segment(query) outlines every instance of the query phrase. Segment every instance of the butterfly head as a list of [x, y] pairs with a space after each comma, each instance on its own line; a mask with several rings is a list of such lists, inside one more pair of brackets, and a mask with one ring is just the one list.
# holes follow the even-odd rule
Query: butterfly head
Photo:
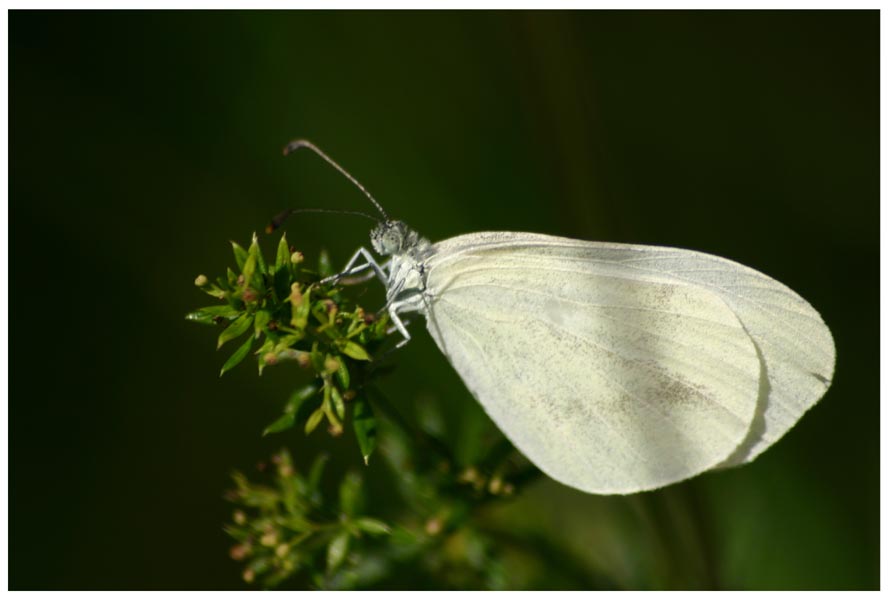
[[405, 250], [410, 236], [410, 230], [402, 221], [387, 220], [379, 223], [371, 232], [370, 236], [372, 245], [375, 251], [382, 255], [391, 255], [398, 254]]

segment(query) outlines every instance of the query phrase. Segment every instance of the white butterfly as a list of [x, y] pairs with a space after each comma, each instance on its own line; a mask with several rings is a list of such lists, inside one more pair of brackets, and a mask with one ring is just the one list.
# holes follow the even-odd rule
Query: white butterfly
[[384, 217], [370, 234], [374, 251], [391, 259], [380, 266], [368, 250], [359, 248], [339, 277], [371, 269], [386, 286], [388, 312], [406, 342], [411, 338], [399, 315], [408, 312], [423, 313], [433, 339], [495, 423], [521, 452], [550, 477], [574, 488], [597, 494], [627, 494], [661, 487], [710, 470], [749, 462], [781, 437], [823, 396], [831, 382], [835, 359], [834, 340], [820, 316], [803, 298], [776, 280], [730, 260], [698, 252], [662, 247], [590, 242], [529, 233], [489, 232], [461, 235], [432, 245], [401, 222], [389, 219], [379, 204], [358, 182], [310, 142], [297, 139], [284, 152], [303, 147], [312, 149], [357, 185]]

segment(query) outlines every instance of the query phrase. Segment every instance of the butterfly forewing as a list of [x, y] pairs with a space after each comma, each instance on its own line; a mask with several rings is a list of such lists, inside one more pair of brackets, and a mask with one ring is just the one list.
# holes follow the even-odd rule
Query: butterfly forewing
[[627, 493], [659, 487], [700, 473], [726, 460], [747, 437], [756, 409], [760, 387], [761, 364], [755, 346], [733, 311], [711, 290], [651, 273], [630, 277], [607, 260], [596, 261], [568, 246], [559, 253], [548, 237], [543, 247], [533, 244], [542, 237], [513, 234], [510, 240], [490, 240], [487, 233], [444, 241], [427, 263], [428, 326], [435, 340], [494, 421], [525, 455], [554, 479], [592, 493]]

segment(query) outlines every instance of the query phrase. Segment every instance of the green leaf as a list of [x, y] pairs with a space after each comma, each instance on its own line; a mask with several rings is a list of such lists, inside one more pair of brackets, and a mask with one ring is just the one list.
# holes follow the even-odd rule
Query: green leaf
[[[201, 288], [202, 291], [211, 296], [218, 299], [225, 299], [228, 293], [224, 290], [224, 286], [218, 286], [214, 284], [210, 284]], [[216, 280], [223, 284], [220, 278]]]
[[229, 358], [222, 367], [220, 373], [220, 377], [240, 363], [249, 353], [252, 347], [254, 339], [251, 335]]
[[274, 341], [268, 337], [266, 337], [265, 341], [259, 349], [255, 353], [258, 357], [257, 363], [259, 375], [261, 376], [266, 366], [268, 366], [265, 361], [265, 356], [271, 351], [274, 346]]
[[240, 311], [228, 305], [220, 305], [201, 308], [186, 315], [185, 319], [191, 321], [197, 322], [202, 324], [215, 325], [218, 318], [226, 318], [231, 319], [238, 315]]
[[360, 530], [372, 535], [391, 534], [391, 528], [383, 522], [372, 518], [364, 517], [355, 520], [354, 525]]
[[286, 234], [283, 234], [279, 242], [276, 255], [275, 272], [288, 269], [290, 262], [290, 255], [289, 246], [286, 240]]
[[305, 429], [305, 434], [310, 434], [320, 423], [324, 416], [325, 412], [323, 406], [321, 406], [313, 412], [306, 422]]
[[350, 386], [350, 375], [348, 370], [343, 360], [339, 360], [339, 367], [336, 373], [336, 377], [343, 389], [347, 390]]
[[345, 419], [345, 406], [344, 401], [340, 392], [337, 387], [331, 384], [331, 394], [334, 408], [339, 419]]
[[357, 343], [351, 340], [346, 339], [337, 340], [337, 345], [342, 353], [356, 360], [370, 361], [371, 358], [365, 349]]
[[342, 564], [348, 552], [349, 536], [348, 532], [342, 531], [330, 543], [327, 550], [327, 568], [328, 572], [333, 572]]
[[313, 287], [311, 284], [302, 294], [301, 303], [292, 305], [292, 311], [291, 324], [293, 327], [301, 330], [305, 328], [308, 322], [308, 317], [311, 306], [310, 298]]
[[219, 336], [217, 345], [217, 349], [227, 342], [241, 335], [247, 331], [252, 323], [253, 319], [252, 315], [244, 314], [228, 326]]
[[304, 332], [299, 334], [288, 334], [278, 339], [274, 346], [274, 352], [280, 352], [289, 349], [304, 337]]
[[282, 301], [288, 297], [291, 280], [291, 272], [289, 247], [285, 235], [282, 235], [277, 251], [275, 269], [273, 277], [273, 285], [275, 294], [278, 300]]
[[277, 433], [292, 428], [295, 423], [295, 413], [285, 412], [282, 416], [266, 427], [262, 435], [264, 436], [270, 433]]
[[264, 330], [267, 325], [271, 319], [271, 315], [269, 311], [264, 310], [256, 311], [254, 323], [255, 337], [258, 339], [260, 335]]
[[341, 512], [348, 516], [352, 516], [359, 513], [363, 504], [362, 481], [361, 475], [354, 471], [348, 471], [340, 484], [339, 496], [340, 508]]
[[242, 272], [244, 281], [243, 282], [243, 289], [247, 289], [250, 285], [252, 279], [256, 269], [257, 261], [255, 254], [249, 254], [244, 264]]
[[329, 459], [329, 454], [326, 453], [322, 453], [315, 458], [310, 469], [308, 479], [308, 487], [311, 492], [313, 492], [319, 489], [320, 481], [325, 467]]
[[322, 278], [330, 276], [334, 274], [334, 270], [331, 261], [329, 253], [324, 249], [319, 253], [318, 272], [321, 277]]
[[242, 271], [247, 258], [247, 252], [240, 245], [233, 241], [231, 241], [233, 251], [235, 259], [238, 269]]
[[198, 309], [195, 312], [205, 313], [214, 316], [229, 317], [233, 317], [239, 314], [240, 311], [229, 305], [215, 305], [213, 306], [203, 307]]
[[290, 413], [295, 415], [302, 404], [317, 393], [318, 387], [312, 383], [294, 391], [290, 396], [284, 409], [286, 413]]
[[185, 315], [186, 320], [195, 322], [201, 324], [209, 325], [211, 326], [216, 325], [215, 317], [198, 311], [194, 311]]
[[254, 231], [252, 239], [248, 254], [256, 257], [257, 265], [260, 274], [266, 275], [268, 272], [267, 266], [261, 252], [258, 241], [258, 237]]
[[352, 419], [354, 429], [365, 464], [368, 464], [370, 457], [375, 449], [377, 441], [377, 421], [373, 413], [372, 408], [368, 400], [363, 395], [356, 398], [354, 404], [354, 410]]
[[319, 373], [324, 371], [324, 355], [314, 345], [310, 353], [310, 359], [312, 367], [315, 371]]

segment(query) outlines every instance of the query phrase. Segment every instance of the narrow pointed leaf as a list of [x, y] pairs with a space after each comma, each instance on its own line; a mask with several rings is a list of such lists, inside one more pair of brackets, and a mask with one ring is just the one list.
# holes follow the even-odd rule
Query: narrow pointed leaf
[[218, 318], [232, 319], [239, 315], [240, 311], [228, 305], [220, 305], [201, 308], [193, 312], [189, 313], [185, 316], [186, 320], [213, 325], [215, 325]]
[[347, 554], [349, 542], [349, 536], [347, 532], [343, 531], [336, 536], [331, 542], [328, 547], [327, 554], [327, 568], [328, 572], [333, 572], [342, 564]]
[[334, 270], [331, 261], [329, 253], [325, 250], [321, 250], [319, 257], [318, 264], [318, 270], [319, 274], [322, 278], [330, 276], [334, 274]]
[[186, 314], [185, 319], [191, 321], [202, 324], [209, 325], [216, 325], [215, 317], [197, 311], [190, 313]]
[[295, 413], [284, 413], [282, 416], [266, 427], [263, 432], [263, 436], [273, 433], [284, 431], [293, 427], [295, 423]]
[[243, 359], [250, 353], [254, 339], [251, 335], [229, 358], [222, 367], [220, 373], [220, 377], [243, 361]]
[[323, 406], [321, 406], [313, 412], [306, 422], [305, 429], [305, 434], [310, 434], [320, 423], [324, 416], [325, 412]]
[[278, 245], [276, 256], [275, 269], [276, 272], [287, 269], [290, 262], [290, 255], [289, 246], [286, 239], [286, 234], [282, 235]]
[[391, 528], [383, 522], [372, 518], [363, 517], [355, 520], [354, 523], [360, 530], [372, 535], [391, 534]]
[[286, 239], [286, 234], [281, 236], [277, 249], [273, 279], [273, 284], [275, 295], [280, 302], [287, 297], [290, 281], [291, 272], [290, 265], [290, 257], [289, 246]]
[[324, 369], [324, 355], [318, 351], [316, 345], [312, 349], [310, 355], [311, 364], [313, 369], [318, 372], [322, 372]]
[[224, 299], [228, 293], [223, 289], [224, 287], [221, 277], [216, 280], [220, 283], [220, 285], [212, 284], [203, 287], [201, 290], [212, 297], [219, 299]]
[[293, 302], [295, 294], [291, 294], [292, 313], [291, 324], [294, 328], [303, 329], [307, 326], [310, 307], [310, 298], [312, 290], [312, 286], [308, 286], [308, 288], [302, 293], [298, 303]]
[[337, 344], [342, 352], [353, 359], [367, 361], [371, 360], [371, 358], [365, 349], [357, 343], [351, 340], [345, 339], [337, 340]]
[[307, 400], [315, 395], [319, 389], [315, 384], [310, 384], [294, 391], [289, 398], [284, 410], [288, 413], [296, 414], [301, 405]]
[[328, 420], [333, 427], [341, 427], [340, 421], [336, 414], [332, 400], [332, 393], [333, 385], [328, 383], [323, 390], [323, 402], [322, 407], [326, 415]]
[[256, 256], [252, 254], [249, 254], [243, 266], [242, 275], [243, 273], [243, 289], [249, 288], [256, 269], [257, 261]]
[[343, 389], [347, 390], [350, 386], [350, 375], [344, 360], [339, 360], [339, 367], [336, 374], [336, 377]]
[[221, 347], [225, 343], [241, 335], [247, 331], [252, 323], [253, 319], [252, 315], [244, 314], [229, 325], [220, 335], [218, 339], [217, 348]]
[[[234, 289], [237, 283], [237, 274], [229, 267], [226, 272], [226, 279], [224, 283], [228, 283], [227, 284], [228, 289]], [[220, 286], [225, 287], [220, 277], [216, 280], [220, 282]]]
[[212, 316], [233, 317], [238, 315], [240, 311], [229, 305], [217, 305], [213, 306], [201, 307], [194, 312], [206, 313]]
[[268, 366], [265, 361], [265, 357], [272, 349], [274, 345], [274, 341], [266, 337], [266, 339], [262, 346], [256, 351], [259, 374], [261, 376], [265, 367]]
[[231, 243], [236, 263], [238, 270], [242, 271], [248, 255], [246, 250], [241, 247], [240, 245], [233, 241]]
[[271, 319], [271, 315], [268, 311], [264, 310], [259, 310], [255, 315], [254, 325], [255, 337], [258, 338], [263, 332], [265, 328]]
[[345, 418], [345, 406], [344, 401], [340, 392], [337, 387], [331, 385], [331, 394], [334, 408], [338, 417], [341, 420]]
[[352, 420], [354, 429], [365, 464], [368, 464], [370, 457], [375, 449], [377, 441], [377, 421], [368, 400], [363, 396], [358, 396], [355, 400]]
[[268, 273], [268, 271], [266, 263], [260, 249], [256, 233], [253, 233], [251, 245], [247, 254], [256, 256], [258, 272], [264, 275]]
[[341, 512], [347, 516], [352, 516], [360, 513], [362, 508], [363, 502], [362, 478], [356, 471], [349, 471], [342, 480], [339, 491], [339, 500]]
[[313, 492], [319, 489], [320, 481], [322, 475], [325, 467], [329, 459], [329, 454], [323, 453], [316, 457], [311, 466], [308, 477], [308, 489]]

